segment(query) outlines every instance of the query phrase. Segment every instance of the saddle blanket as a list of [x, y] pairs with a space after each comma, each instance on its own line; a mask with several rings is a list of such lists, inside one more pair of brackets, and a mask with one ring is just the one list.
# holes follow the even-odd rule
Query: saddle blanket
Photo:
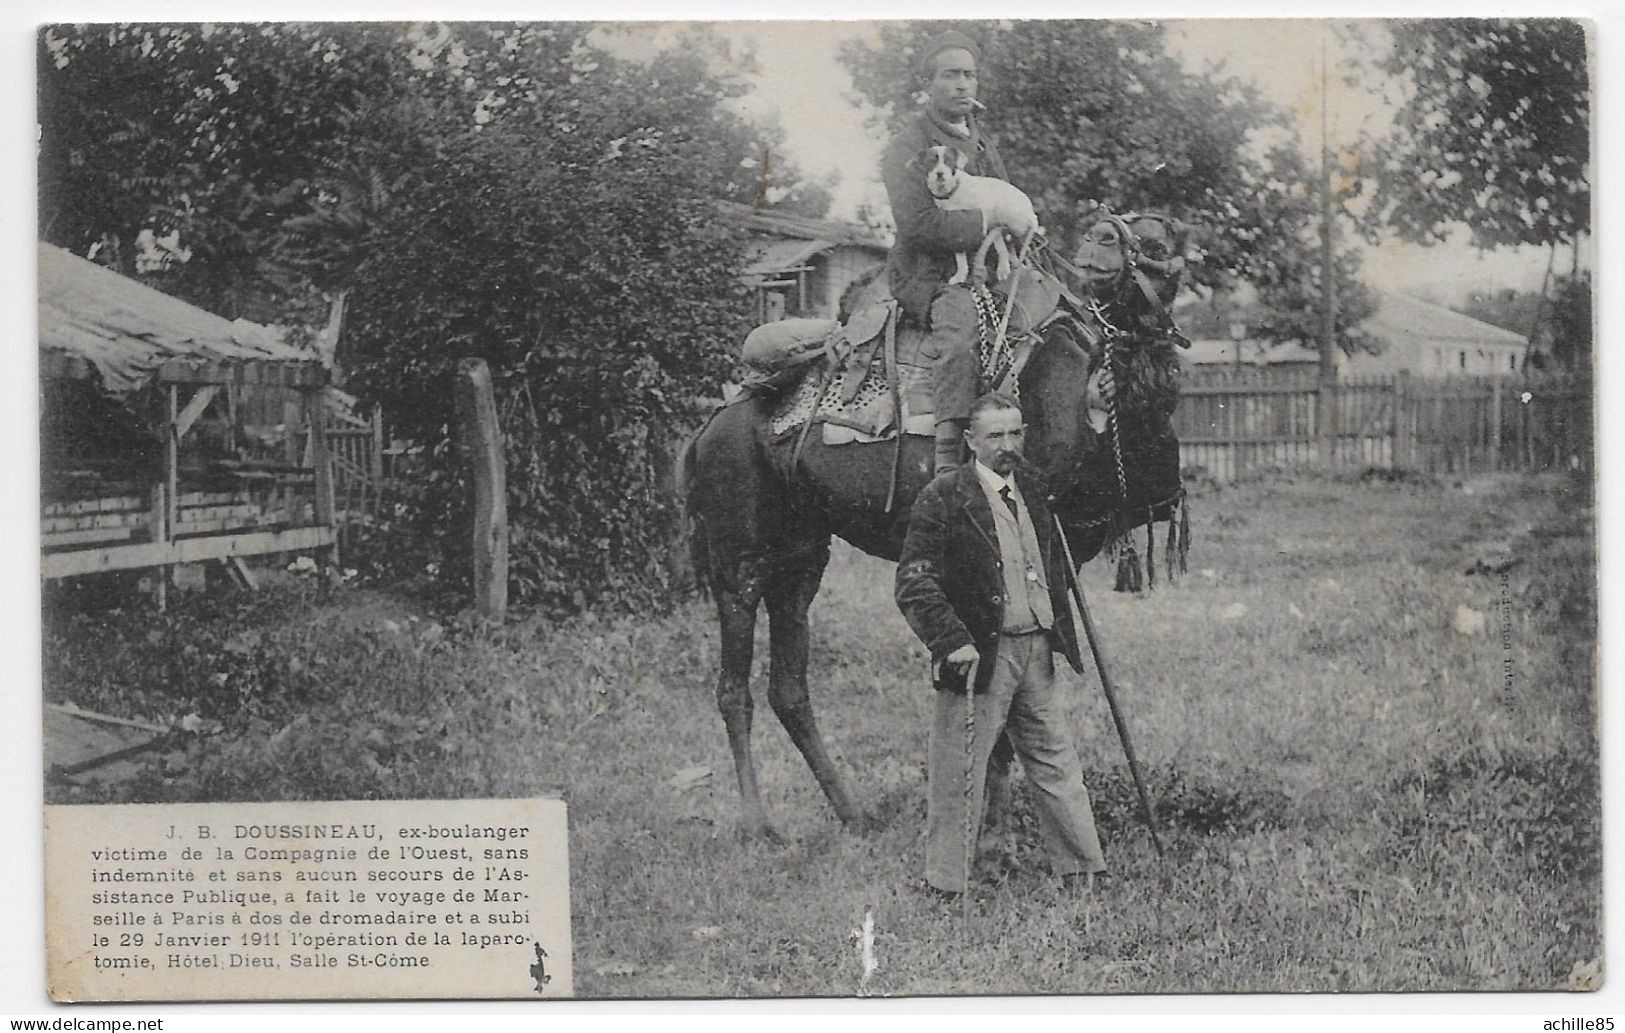
[[[798, 431], [808, 420], [821, 424], [824, 444], [884, 441], [895, 437], [900, 424], [903, 433], [933, 437], [935, 425], [931, 361], [921, 348], [929, 335], [921, 329], [905, 326], [897, 330], [898, 392], [901, 411], [895, 415], [882, 347], [846, 352], [832, 373], [828, 356], [806, 366], [799, 380], [789, 387], [772, 407], [769, 428], [774, 438]], [[999, 383], [1013, 370], [1017, 348], [1008, 338], [1003, 348], [992, 346], [985, 340], [978, 346], [982, 384]], [[853, 376], [850, 366], [868, 355], [868, 365], [855, 392], [850, 390]]]
[[[875, 347], [865, 375], [850, 403], [842, 400], [842, 384], [852, 357], [863, 352], [854, 352], [831, 373], [828, 358], [809, 364], [798, 382], [781, 395], [771, 411], [770, 430], [775, 437], [797, 430], [810, 419], [823, 424], [823, 436], [826, 444], [888, 440], [896, 435], [897, 425], [885, 368], [884, 348]], [[919, 351], [926, 332], [905, 326], [897, 331], [898, 383], [904, 433], [928, 435], [934, 434], [933, 401], [931, 373]]]

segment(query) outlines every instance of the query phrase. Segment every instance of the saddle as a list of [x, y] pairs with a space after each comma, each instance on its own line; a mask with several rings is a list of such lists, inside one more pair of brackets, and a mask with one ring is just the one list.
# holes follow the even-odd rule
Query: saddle
[[[838, 330], [830, 332], [824, 347], [803, 350], [807, 360], [793, 380], [781, 381], [783, 391], [771, 409], [769, 432], [778, 439], [812, 424], [820, 424], [825, 445], [893, 440], [899, 433], [932, 436], [935, 425], [931, 362], [921, 349], [929, 333], [904, 316], [893, 299], [884, 299], [860, 309]], [[1059, 314], [1061, 287], [1052, 275], [1030, 268], [978, 296], [982, 343], [980, 353], [982, 382], [995, 386], [1018, 373], [1035, 332]], [[1008, 307], [1009, 319], [1001, 347], [991, 347], [997, 324]], [[1015, 304], [1008, 303], [1010, 288], [1015, 287]]]

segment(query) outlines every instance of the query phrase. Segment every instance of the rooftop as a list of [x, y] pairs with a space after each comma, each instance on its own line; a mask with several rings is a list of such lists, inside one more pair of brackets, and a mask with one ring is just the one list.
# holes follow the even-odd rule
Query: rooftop
[[49, 379], [97, 377], [105, 391], [124, 395], [154, 380], [172, 383], [278, 383], [293, 386], [325, 385], [328, 373], [314, 353], [289, 345], [280, 331], [244, 320], [228, 320], [64, 250], [41, 242], [38, 246], [38, 341], [41, 377]]
[[722, 201], [717, 204], [723, 215], [749, 231], [796, 239], [826, 241], [833, 245], [851, 245], [886, 251], [887, 245], [869, 228], [858, 224], [816, 219], [793, 214], [758, 210], [738, 202]]

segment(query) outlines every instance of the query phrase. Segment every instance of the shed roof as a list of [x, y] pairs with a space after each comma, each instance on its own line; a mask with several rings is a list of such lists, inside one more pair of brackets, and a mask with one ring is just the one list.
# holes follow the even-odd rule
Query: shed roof
[[752, 256], [742, 271], [744, 276], [762, 276], [796, 269], [807, 264], [812, 257], [836, 246], [835, 242], [827, 240], [781, 239], [762, 239], [751, 244], [749, 249]]
[[289, 345], [278, 330], [244, 320], [228, 320], [54, 246], [38, 244], [38, 319], [41, 376], [48, 379], [97, 377], [107, 392], [123, 395], [155, 380], [177, 383], [252, 382], [316, 387], [326, 383], [327, 371], [312, 353]]
[[884, 252], [888, 246], [868, 227], [858, 224], [829, 220], [814, 219], [790, 213], [756, 209], [738, 202], [721, 201], [716, 203], [723, 216], [749, 231], [778, 237], [825, 241], [831, 244], [847, 244]]

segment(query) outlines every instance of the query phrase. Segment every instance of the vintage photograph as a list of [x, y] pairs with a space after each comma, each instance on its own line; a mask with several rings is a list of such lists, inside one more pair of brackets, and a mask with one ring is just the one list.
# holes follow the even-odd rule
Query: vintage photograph
[[[74, 1000], [275, 996], [258, 973], [320, 966], [320, 996], [511, 996], [686, 998], [1597, 990], [1604, 984], [1593, 377], [1593, 25], [1581, 19], [99, 23], [37, 27], [39, 522], [46, 809], [210, 804], [208, 824], [72, 821], [77, 925], [46, 928], [50, 952], [93, 962]], [[140, 991], [97, 981], [127, 968]]]

